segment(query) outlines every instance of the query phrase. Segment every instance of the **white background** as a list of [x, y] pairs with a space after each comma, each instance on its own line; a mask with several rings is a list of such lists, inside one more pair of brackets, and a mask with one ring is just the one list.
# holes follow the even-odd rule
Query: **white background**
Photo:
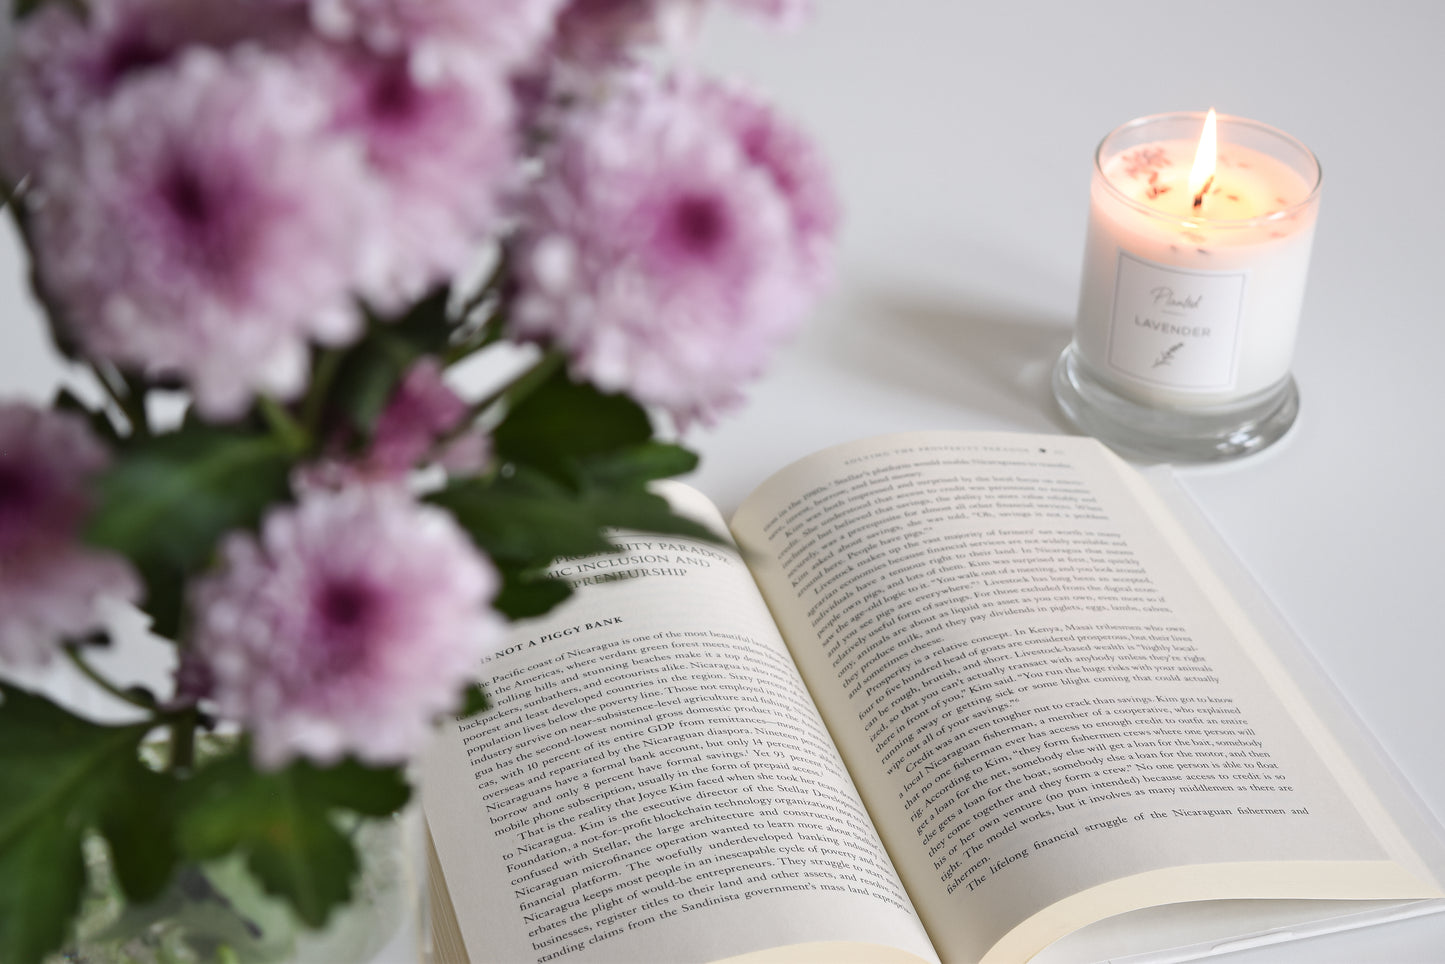
[[[705, 457], [695, 481], [728, 511], [772, 470], [823, 445], [887, 431], [938, 428], [1068, 431], [1048, 392], [1049, 368], [1070, 337], [1081, 263], [1092, 151], [1109, 129], [1144, 113], [1211, 107], [1279, 126], [1312, 147], [1323, 163], [1325, 187], [1295, 369], [1302, 395], [1301, 421], [1274, 450], [1228, 466], [1177, 470], [1189, 490], [1436, 813], [1444, 813], [1445, 627], [1440, 601], [1445, 593], [1441, 362], [1445, 360], [1445, 110], [1445, 5], [1430, 0], [1369, 2], [1050, 2], [966, 3], [953, 0], [820, 0], [812, 25], [785, 38], [719, 10], [706, 25], [699, 54], [703, 62], [763, 90], [817, 137], [832, 162], [847, 212], [836, 287], [738, 413], [687, 438]], [[0, 234], [0, 394], [46, 398], [60, 376], [25, 293], [21, 261], [9, 229]], [[1445, 961], [1445, 916], [1236, 955], [1232, 961]]]

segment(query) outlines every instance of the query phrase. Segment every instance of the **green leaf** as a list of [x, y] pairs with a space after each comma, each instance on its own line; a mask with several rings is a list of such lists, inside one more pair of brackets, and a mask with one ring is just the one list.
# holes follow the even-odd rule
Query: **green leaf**
[[320, 768], [308, 763], [296, 763], [291, 768], [296, 784], [308, 797], [325, 802], [331, 806], [373, 817], [387, 816], [405, 806], [410, 799], [411, 789], [401, 767], [369, 767], [350, 758], [330, 767]]
[[369, 435], [409, 365], [418, 357], [405, 349], [394, 351], [385, 342], [367, 338], [350, 351], [341, 361], [330, 400], [331, 408], [345, 419], [346, 423]]
[[[551, 503], [570, 497], [582, 507], [583, 525], [623, 525], [617, 513], [636, 518], [646, 505], [644, 529], [682, 533], [671, 521], [658, 530], [657, 503], [644, 496], [647, 484], [696, 469], [698, 456], [679, 445], [655, 441], [646, 411], [628, 396], [603, 393], [591, 385], [572, 383], [560, 369], [518, 404], [497, 428], [493, 436], [498, 456], [531, 495]], [[585, 550], [575, 549], [557, 554], [579, 554]]]
[[117, 727], [100, 726], [74, 716], [41, 697], [0, 682], [0, 888], [0, 961], [34, 962], [61, 944], [80, 901], [85, 879], [81, 845], [87, 829], [98, 825], [109, 841], [118, 878], [130, 899], [140, 901], [156, 895], [171, 874], [176, 856], [165, 815], [174, 785], [171, 779], [148, 769], [138, 759], [139, 744], [151, 727], [148, 723]]
[[543, 615], [567, 599], [573, 593], [570, 584], [563, 579], [552, 577], [530, 570], [499, 564], [503, 580], [502, 587], [491, 605], [511, 622]]
[[497, 564], [504, 581], [493, 606], [512, 620], [542, 615], [567, 598], [572, 591], [567, 581], [547, 575], [546, 568], [559, 557], [589, 556], [617, 551], [607, 530], [620, 528], [718, 541], [716, 535], [700, 524], [675, 514], [667, 500], [640, 487], [575, 491], [536, 470], [518, 466], [511, 474], [491, 479], [454, 479], [448, 487], [428, 498], [451, 513], [477, 544]]
[[150, 631], [165, 639], [174, 640], [180, 635], [186, 594], [186, 582], [190, 574], [188, 567], [171, 564], [163, 560], [135, 560], [137, 569], [146, 590], [142, 608], [151, 618]]
[[466, 691], [463, 705], [456, 715], [462, 718], [474, 716], [489, 711], [493, 704], [482, 686], [478, 684], [472, 684]]
[[708, 529], [674, 514], [666, 500], [648, 491], [648, 483], [695, 469], [698, 457], [683, 447], [653, 440], [651, 423], [644, 409], [626, 396], [603, 393], [591, 385], [574, 383], [558, 368], [524, 394], [492, 434], [502, 469], [490, 478], [457, 479], [429, 499], [450, 511], [500, 569], [504, 582], [493, 607], [513, 620], [542, 615], [567, 598], [572, 591], [569, 582], [549, 575], [548, 568], [557, 558], [595, 555], [616, 551], [608, 530], [622, 528], [717, 541]]
[[212, 785], [213, 796], [184, 816], [180, 830], [184, 851], [199, 859], [215, 858], [238, 848], [246, 853], [247, 865], [266, 891], [286, 899], [305, 923], [316, 928], [324, 924], [333, 909], [350, 900], [352, 880], [358, 870], [358, 860], [351, 842], [331, 821], [325, 810], [299, 798], [287, 780], [255, 780], [250, 786], [235, 780], [225, 781], [224, 790]]
[[589, 384], [572, 382], [564, 370], [559, 369], [544, 383], [521, 400], [494, 431], [494, 441], [499, 459], [533, 466], [557, 478], [570, 481], [575, 477], [577, 465], [591, 458], [650, 442], [653, 428], [644, 409], [625, 395], [604, 393]]
[[652, 441], [588, 458], [577, 470], [583, 485], [594, 488], [613, 489], [644, 486], [648, 482], [692, 472], [698, 466], [698, 456], [689, 450], [674, 444]]
[[127, 792], [115, 794], [99, 817], [99, 828], [110, 844], [113, 868], [124, 891], [135, 901], [142, 902], [159, 894], [169, 880], [175, 863], [173, 779], [142, 767], [130, 775]]
[[519, 468], [511, 475], [488, 481], [477, 479], [458, 479], [429, 499], [449, 510], [492, 559], [539, 571], [557, 557], [590, 555], [615, 551], [605, 529], [623, 528], [716, 541], [717, 537], [701, 524], [675, 514], [665, 499], [642, 488], [574, 492], [537, 472]]
[[264, 889], [288, 901], [301, 919], [314, 928], [323, 925], [333, 910], [349, 900], [358, 862], [354, 846], [332, 817], [340, 809], [371, 816], [384, 816], [403, 806], [411, 793], [399, 768], [372, 769], [350, 760], [324, 770], [302, 760], [275, 772], [260, 772], [251, 767], [244, 744], [237, 752], [204, 768], [195, 776], [182, 799], [178, 834], [185, 854], [197, 859], [209, 859], [240, 850]]
[[89, 521], [87, 538], [92, 544], [121, 553], [136, 565], [147, 585], [147, 609], [156, 621], [155, 632], [173, 635], [178, 625], [183, 583], [187, 576], [210, 559], [218, 538], [229, 530], [255, 527], [266, 507], [287, 498], [291, 458], [283, 444], [269, 435], [254, 435], [212, 426], [192, 425], [173, 433], [133, 442], [98, 480], [98, 504]]
[[520, 467], [514, 473], [487, 480], [471, 478], [455, 480], [429, 500], [449, 510], [493, 560], [527, 569], [541, 569], [558, 556], [590, 555], [614, 550], [600, 529], [605, 524], [578, 494], [541, 473]]
[[595, 495], [590, 501], [606, 526], [658, 534], [683, 536], [714, 543], [719, 542], [719, 537], [705, 526], [689, 518], [676, 514], [666, 499], [651, 492], [636, 490]]
[[0, 960], [14, 964], [37, 962], [60, 946], [68, 933], [70, 919], [78, 909], [86, 879], [81, 847], [82, 833], [76, 832], [59, 821], [49, 821], [31, 829], [24, 835], [0, 844]]
[[429, 354], [438, 352], [449, 342], [453, 331], [454, 321], [448, 310], [451, 293], [450, 286], [443, 285], [433, 289], [412, 305], [397, 318], [381, 320], [381, 331], [388, 333], [398, 340], [408, 343], [420, 354]]

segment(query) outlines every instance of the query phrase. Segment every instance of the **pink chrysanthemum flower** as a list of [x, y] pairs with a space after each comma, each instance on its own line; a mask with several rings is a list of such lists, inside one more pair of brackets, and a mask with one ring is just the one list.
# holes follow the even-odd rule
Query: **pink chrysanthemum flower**
[[301, 30], [306, 25], [303, 15], [279, 2], [237, 4], [234, 0], [89, 0], [84, 17], [68, 4], [49, 3], [18, 24], [13, 46], [0, 69], [0, 171], [13, 180], [44, 169], [46, 157], [58, 149], [68, 149], [78, 119], [129, 80], [171, 63], [187, 45], [225, 47], [243, 40], [273, 40]]
[[796, 229], [791, 203], [769, 168], [755, 160], [709, 106], [716, 95], [707, 86], [643, 81], [596, 113], [579, 115], [563, 128], [545, 160], [548, 170], [525, 201], [516, 257], [519, 290], [510, 316], [517, 335], [552, 339], [570, 354], [572, 373], [610, 390], [627, 390], [642, 401], [666, 407], [681, 423], [708, 417], [739, 398], [739, 383], [758, 374], [772, 350], [798, 323], [815, 287], [809, 252]]
[[80, 637], [102, 627], [95, 604], [105, 596], [133, 602], [140, 596], [139, 582], [127, 563], [119, 557], [86, 548], [79, 543], [79, 531], [90, 505], [86, 490], [89, 479], [107, 463], [107, 454], [79, 417], [16, 403], [0, 403], [0, 661], [21, 665], [46, 663], [63, 638]]
[[228, 57], [200, 47], [186, 53], [171, 70], [149, 74], [130, 83], [83, 123], [76, 152], [53, 159], [38, 182], [33, 228], [45, 285], [64, 308], [64, 321], [88, 352], [127, 367], [184, 375], [203, 414], [216, 418], [236, 417], [258, 391], [289, 399], [305, 387], [309, 338], [342, 343], [360, 331], [350, 292], [376, 254], [367, 247], [375, 204], [365, 166], [353, 143], [325, 132], [331, 111], [315, 80], [279, 58], [253, 50], [238, 50]]
[[359, 55], [353, 52], [328, 56], [334, 107], [333, 130], [361, 141], [376, 186], [384, 252], [379, 266], [362, 279], [360, 293], [384, 313], [395, 312], [439, 283], [453, 277], [473, 263], [480, 245], [496, 230], [500, 195], [514, 177], [518, 162], [511, 97], [501, 72], [485, 81], [479, 74], [465, 83], [449, 77], [425, 82], [416, 79], [402, 58]]
[[210, 669], [212, 697], [221, 716], [241, 722], [252, 736], [256, 764], [275, 769], [298, 755], [327, 764], [349, 753], [375, 765], [403, 762], [424, 746], [436, 716], [455, 708], [461, 687], [479, 674], [480, 661], [503, 640], [503, 619], [488, 607], [500, 583], [496, 572], [446, 511], [418, 504], [393, 488], [354, 488], [338, 493], [309, 491], [294, 508], [274, 510], [265, 521], [259, 539], [236, 533], [222, 544], [222, 571], [201, 581], [194, 592], [194, 652]]
[[379, 55], [405, 57], [416, 78], [427, 81], [446, 76], [470, 78], [480, 67], [487, 81], [499, 70], [507, 70], [529, 61], [544, 41], [561, 0], [310, 0], [311, 19], [319, 32], [335, 40], [358, 41]]
[[831, 270], [834, 244], [840, 221], [840, 208], [824, 158], [809, 138], [758, 99], [736, 89], [712, 83], [699, 88], [699, 100], [737, 140], [751, 163], [768, 174], [787, 205], [797, 243], [802, 252], [809, 282], [818, 291], [826, 284]]

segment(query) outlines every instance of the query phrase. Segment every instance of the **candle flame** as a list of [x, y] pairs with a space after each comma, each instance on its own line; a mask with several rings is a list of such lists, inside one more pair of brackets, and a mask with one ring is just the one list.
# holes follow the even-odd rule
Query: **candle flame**
[[1210, 108], [1207, 114], [1188, 183], [1190, 195], [1193, 199], [1194, 210], [1200, 210], [1205, 195], [1212, 185], [1215, 174], [1217, 152], [1216, 115], [1214, 108]]

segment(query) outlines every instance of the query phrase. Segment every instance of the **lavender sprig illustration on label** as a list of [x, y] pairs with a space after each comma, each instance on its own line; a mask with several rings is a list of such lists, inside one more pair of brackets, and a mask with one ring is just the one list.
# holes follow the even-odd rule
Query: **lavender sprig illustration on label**
[[1152, 367], [1156, 368], [1170, 365], [1177, 352], [1184, 347], [1185, 342], [1179, 342], [1162, 352], [1158, 358], [1154, 362]]

